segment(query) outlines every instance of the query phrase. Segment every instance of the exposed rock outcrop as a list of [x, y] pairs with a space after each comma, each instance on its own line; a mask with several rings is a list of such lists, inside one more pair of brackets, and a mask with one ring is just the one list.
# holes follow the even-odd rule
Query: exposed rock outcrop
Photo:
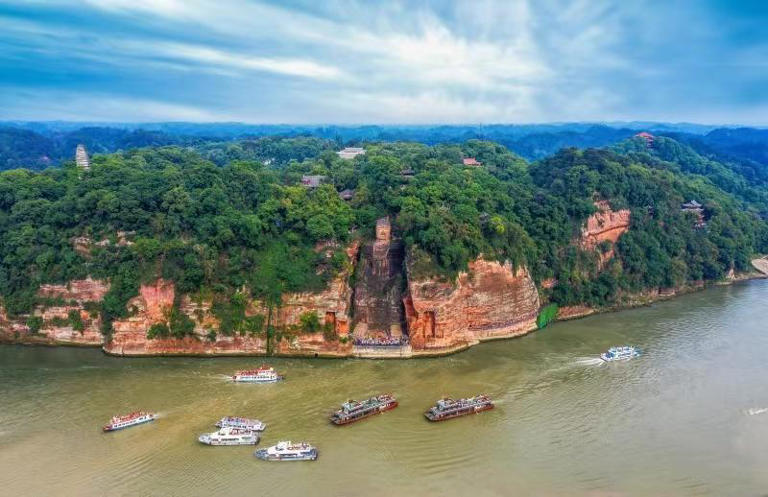
[[621, 236], [628, 231], [630, 225], [631, 211], [628, 209], [623, 209], [616, 211], [612, 210], [607, 201], [598, 201], [594, 203], [598, 211], [588, 218], [586, 224], [582, 230], [579, 242], [582, 248], [586, 250], [594, 250], [598, 248], [602, 242], [606, 241], [611, 242], [611, 248], [604, 252], [600, 252], [600, 263], [601, 267], [614, 256], [614, 251], [612, 245], [618, 241]]
[[[210, 331], [219, 331], [220, 323], [211, 310], [211, 301], [196, 302], [187, 295], [180, 296], [179, 310], [195, 323], [193, 335], [182, 339], [172, 338], [147, 338], [147, 332], [154, 323], [165, 322], [177, 297], [173, 282], [160, 279], [151, 284], [141, 286], [139, 295], [129, 302], [130, 317], [114, 322], [111, 340], [103, 347], [107, 353], [118, 355], [262, 355], [269, 351], [265, 335], [227, 336], [217, 332], [213, 342], [209, 337]], [[334, 277], [324, 291], [315, 293], [308, 292], [284, 294], [281, 307], [273, 309], [271, 323], [278, 331], [281, 339], [274, 343], [271, 352], [280, 355], [335, 356], [349, 355], [352, 343], [345, 340], [349, 332], [349, 309], [352, 291], [348, 283], [349, 276], [352, 269], [351, 261], [356, 257], [358, 246], [356, 242], [346, 250], [350, 262], [347, 267]], [[316, 312], [322, 326], [329, 325], [331, 332], [304, 333], [299, 328], [303, 314]], [[268, 316], [269, 310], [261, 303], [255, 300], [246, 309], [246, 316], [258, 314]]]
[[101, 301], [106, 293], [109, 291], [109, 285], [106, 281], [92, 279], [89, 277], [83, 280], [76, 280], [70, 281], [67, 285], [55, 284], [45, 284], [41, 285], [38, 292], [38, 296], [45, 298], [56, 299], [61, 299], [69, 301], [73, 300], [81, 303], [90, 301], [93, 302]]
[[400, 240], [391, 240], [391, 227], [388, 219], [384, 218], [377, 221], [376, 240], [363, 246], [357, 272], [357, 280], [354, 293], [355, 324], [354, 335], [358, 338], [372, 337], [379, 338], [398, 338], [402, 336], [405, 318], [402, 297], [404, 285], [403, 278], [404, 246]]
[[557, 314], [557, 320], [565, 320], [574, 319], [587, 316], [593, 314], [598, 311], [592, 307], [584, 305], [575, 305], [571, 306], [564, 306], [559, 308]]
[[[100, 302], [109, 290], [109, 283], [99, 280], [88, 278], [81, 280], [74, 280], [65, 285], [59, 284], [45, 284], [40, 286], [37, 295], [41, 299], [52, 301], [51, 303], [37, 305], [31, 315], [20, 316], [11, 320], [4, 312], [0, 312], [0, 338], [6, 341], [52, 345], [67, 345], [98, 346], [103, 343], [103, 336], [100, 330], [101, 321], [97, 310], [86, 310], [87, 304]], [[35, 333], [30, 328], [27, 323], [38, 317], [41, 325]]]
[[128, 318], [114, 321], [111, 339], [104, 346], [105, 352], [116, 355], [136, 356], [151, 355], [237, 355], [262, 354], [266, 352], [266, 342], [262, 337], [217, 335], [214, 341], [208, 340], [208, 331], [217, 329], [219, 324], [210, 311], [210, 302], [195, 303], [187, 295], [181, 298], [179, 310], [195, 322], [194, 335], [182, 338], [147, 338], [148, 329], [154, 324], [166, 321], [176, 297], [175, 285], [169, 281], [159, 279], [151, 284], [141, 285], [138, 296], [130, 300], [128, 304], [131, 314]]
[[756, 269], [761, 273], [768, 276], [768, 256], [765, 257], [753, 259], [751, 262], [752, 266]]
[[528, 332], [536, 328], [536, 320], [540, 303], [537, 289], [527, 269], [523, 267], [515, 269], [508, 263], [502, 264], [479, 259], [469, 264], [469, 272], [459, 274], [455, 282], [449, 282], [432, 279], [415, 280], [409, 278], [408, 293], [404, 300], [411, 346], [414, 350], [454, 348], [471, 345], [481, 340], [517, 336]]

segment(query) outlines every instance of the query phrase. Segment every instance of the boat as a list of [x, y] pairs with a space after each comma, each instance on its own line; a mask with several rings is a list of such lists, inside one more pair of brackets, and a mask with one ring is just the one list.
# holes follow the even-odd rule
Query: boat
[[363, 401], [350, 400], [341, 405], [341, 409], [333, 413], [330, 418], [331, 422], [337, 425], [342, 425], [354, 422], [385, 411], [393, 409], [399, 405], [397, 401], [391, 394], [382, 394]]
[[473, 414], [487, 410], [493, 409], [494, 405], [490, 398], [484, 395], [478, 395], [478, 396], [456, 400], [449, 398], [444, 398], [437, 401], [437, 404], [424, 413], [429, 421], [440, 421], [470, 414]]
[[220, 428], [224, 428], [229, 427], [251, 431], [260, 432], [265, 431], [266, 426], [261, 420], [238, 417], [227, 416], [218, 421], [215, 425]]
[[305, 442], [300, 442], [296, 443], [289, 441], [282, 441], [269, 448], [255, 450], [254, 455], [258, 458], [267, 461], [293, 461], [316, 460], [318, 456], [318, 452], [316, 448]]
[[236, 382], [261, 383], [272, 383], [283, 379], [284, 377], [276, 372], [273, 367], [262, 366], [256, 369], [238, 371], [232, 376], [232, 380]]
[[103, 431], [107, 432], [119, 430], [133, 426], [153, 421], [159, 416], [155, 413], [141, 411], [137, 411], [126, 415], [112, 417], [108, 424], [103, 427]]
[[259, 441], [259, 434], [253, 431], [230, 427], [223, 427], [219, 431], [201, 435], [197, 438], [200, 442], [207, 445], [218, 446], [251, 445], [256, 445]]
[[620, 346], [610, 348], [599, 357], [604, 361], [607, 362], [627, 360], [640, 356], [640, 350], [631, 346]]

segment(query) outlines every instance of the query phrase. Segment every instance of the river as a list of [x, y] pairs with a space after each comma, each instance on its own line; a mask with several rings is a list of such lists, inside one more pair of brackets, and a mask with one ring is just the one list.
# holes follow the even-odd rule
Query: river
[[[267, 360], [287, 376], [286, 381], [270, 385], [241, 385], [225, 382], [225, 374], [261, 363], [261, 358], [112, 358], [94, 349], [0, 346], [0, 495], [15, 496], [366, 496], [404, 495], [421, 496], [758, 496], [768, 491], [768, 280], [759, 280], [707, 290], [643, 308], [560, 323], [519, 339], [486, 343], [450, 357], [401, 361], [286, 359]], [[316, 462], [268, 463], [252, 457], [253, 447], [206, 447], [196, 442], [197, 434], [214, 430], [213, 423], [225, 414], [257, 417], [269, 424], [260, 446], [270, 445], [281, 439], [308, 440], [317, 446], [321, 454]], [[399, 408], [353, 425], [338, 427], [328, 424], [327, 415], [344, 400], [386, 391], [400, 398]], [[483, 392], [498, 400], [496, 410], [432, 425], [421, 415], [440, 395], [467, 396]], [[99, 430], [111, 415], [141, 408], [160, 412], [157, 422], [106, 435]], [[626, 363], [601, 364], [594, 358], [607, 347], [627, 343], [644, 349], [642, 357]]]

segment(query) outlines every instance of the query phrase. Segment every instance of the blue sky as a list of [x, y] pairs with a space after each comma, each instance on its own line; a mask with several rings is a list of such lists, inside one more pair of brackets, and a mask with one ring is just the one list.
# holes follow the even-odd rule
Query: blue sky
[[238, 121], [258, 123], [506, 123], [636, 120], [681, 121], [720, 124], [768, 124], [768, 3], [718, 0], [501, 0], [368, 2], [351, 0], [261, 2], [249, 0], [0, 0], [0, 119], [130, 121]]

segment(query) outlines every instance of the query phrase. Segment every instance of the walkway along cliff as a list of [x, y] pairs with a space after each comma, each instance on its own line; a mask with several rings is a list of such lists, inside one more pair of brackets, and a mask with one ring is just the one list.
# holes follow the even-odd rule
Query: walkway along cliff
[[[281, 306], [270, 310], [259, 300], [244, 296], [243, 316], [259, 324], [258, 330], [224, 333], [210, 298], [178, 294], [174, 282], [161, 279], [142, 285], [137, 295], [127, 303], [128, 317], [113, 321], [111, 334], [106, 338], [102, 335], [98, 304], [109, 290], [109, 282], [87, 278], [62, 284], [43, 284], [38, 291], [39, 304], [31, 315], [9, 318], [0, 306], [0, 341], [31, 344], [101, 346], [106, 353], [121, 356], [188, 355], [261, 355], [326, 357], [404, 358], [450, 354], [486, 340], [519, 336], [534, 330], [541, 305], [539, 292], [527, 267], [477, 258], [453, 280], [416, 276], [401, 240], [394, 236], [389, 218], [377, 221], [375, 240], [360, 245], [356, 242], [346, 248], [346, 263], [322, 292], [283, 294]], [[601, 266], [613, 256], [612, 244], [630, 228], [629, 210], [612, 211], [607, 202], [598, 202], [596, 213], [587, 220], [581, 233], [574, 243], [586, 250], [597, 250]], [[172, 312], [179, 312], [191, 329], [182, 339], [167, 335], [149, 337], [152, 326], [170, 323]], [[559, 318], [564, 319], [593, 313], [595, 309], [579, 306], [561, 308]], [[649, 300], [674, 295], [680, 289], [655, 289], [646, 296]], [[267, 318], [275, 331], [271, 337], [266, 331]], [[546, 288], [553, 282], [543, 281], [541, 287]]]

